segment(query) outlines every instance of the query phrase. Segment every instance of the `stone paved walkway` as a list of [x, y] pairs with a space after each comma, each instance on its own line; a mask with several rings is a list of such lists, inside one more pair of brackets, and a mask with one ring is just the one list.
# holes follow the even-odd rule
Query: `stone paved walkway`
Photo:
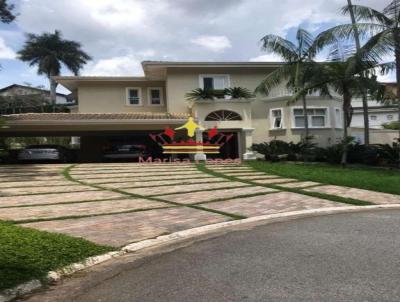
[[[344, 204], [329, 200], [329, 196], [339, 196], [377, 203], [400, 203], [400, 196], [350, 188], [320, 184], [315, 182], [285, 178], [256, 171], [245, 165], [211, 165], [206, 167], [214, 173], [200, 172], [195, 165], [164, 164], [104, 163], [105, 164], [53, 165], [24, 165], [0, 166], [0, 219], [14, 221], [29, 227], [81, 237], [98, 243], [117, 247], [156, 236], [199, 226], [259, 215], [298, 210], [340, 206]], [[310, 192], [317, 192], [327, 194], [320, 198], [309, 196]], [[70, 179], [61, 174], [68, 166]]]

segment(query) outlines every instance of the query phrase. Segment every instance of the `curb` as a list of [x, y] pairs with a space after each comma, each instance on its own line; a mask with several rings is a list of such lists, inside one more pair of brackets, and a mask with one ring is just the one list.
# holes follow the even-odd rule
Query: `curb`
[[122, 256], [129, 253], [134, 253], [142, 250], [176, 244], [195, 239], [200, 240], [206, 237], [214, 237], [232, 230], [243, 230], [258, 226], [272, 223], [288, 221], [301, 218], [347, 213], [364, 212], [376, 210], [395, 209], [400, 209], [400, 204], [392, 204], [388, 205], [356, 206], [346, 206], [307, 210], [295, 211], [273, 214], [264, 215], [238, 220], [225, 222], [184, 230], [167, 235], [163, 235], [153, 239], [145, 240], [127, 245], [117, 251], [110, 252], [105, 254], [88, 258], [80, 262], [69, 265], [58, 270], [49, 272], [45, 281], [33, 280], [19, 285], [11, 289], [8, 289], [0, 293], [0, 302], [7, 302], [42, 288], [46, 285], [57, 282], [63, 277], [68, 276], [76, 272], [86, 269], [114, 258]]

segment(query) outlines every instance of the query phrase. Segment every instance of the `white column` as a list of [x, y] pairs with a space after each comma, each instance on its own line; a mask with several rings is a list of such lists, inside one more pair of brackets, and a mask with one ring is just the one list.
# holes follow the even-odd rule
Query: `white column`
[[[195, 161], [205, 161], [206, 159], [206, 154], [204, 154], [202, 150], [197, 152], [194, 157]], [[196, 130], [196, 137], [195, 135], [196, 142], [203, 142], [203, 130], [197, 129]]]
[[256, 159], [256, 155], [254, 152], [249, 150], [253, 143], [252, 135], [254, 128], [243, 128], [242, 131], [242, 135], [244, 142], [245, 151], [243, 155], [243, 160], [254, 160]]

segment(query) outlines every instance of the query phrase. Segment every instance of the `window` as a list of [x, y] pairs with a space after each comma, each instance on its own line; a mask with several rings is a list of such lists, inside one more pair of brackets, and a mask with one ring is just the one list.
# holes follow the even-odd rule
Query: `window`
[[393, 120], [393, 115], [387, 115], [387, 120]]
[[199, 80], [200, 88], [201, 88], [205, 90], [212, 90], [210, 89], [218, 90], [222, 90], [229, 87], [230, 86], [230, 82], [229, 75], [201, 75], [199, 76]]
[[158, 88], [149, 88], [148, 92], [149, 100], [149, 104], [154, 106], [158, 106], [163, 105], [163, 101], [162, 88], [156, 87]]
[[270, 117], [271, 119], [271, 128], [274, 129], [282, 129], [283, 127], [283, 113], [281, 108], [277, 109], [271, 109]]
[[377, 116], [375, 115], [371, 115], [370, 118], [371, 121], [376, 121], [377, 120]]
[[235, 112], [228, 110], [220, 110], [212, 112], [206, 116], [205, 121], [238, 121], [242, 120], [241, 116]]
[[338, 128], [342, 128], [343, 124], [342, 126], [342, 121], [341, 110], [339, 108], [335, 108], [335, 127]]
[[127, 105], [132, 106], [140, 106], [142, 105], [141, 96], [141, 88], [127, 88]]
[[[308, 124], [310, 128], [322, 128], [327, 127], [328, 123], [328, 119], [327, 108], [309, 108], [307, 110]], [[294, 108], [293, 110], [294, 122], [294, 128], [305, 128], [304, 113], [303, 109], [298, 108]]]

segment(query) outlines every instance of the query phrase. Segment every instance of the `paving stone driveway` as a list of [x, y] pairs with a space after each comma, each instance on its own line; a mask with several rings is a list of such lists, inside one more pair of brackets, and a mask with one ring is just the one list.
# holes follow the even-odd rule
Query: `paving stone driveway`
[[[400, 196], [357, 189], [325, 185], [314, 182], [284, 178], [255, 171], [247, 166], [233, 165], [216, 165], [208, 166], [209, 172], [200, 172], [195, 165], [169, 164], [143, 164], [129, 163], [111, 164], [47, 165], [30, 165], [0, 166], [0, 219], [14, 221], [24, 226], [82, 237], [98, 243], [118, 247], [134, 242], [194, 227], [253, 216], [297, 210], [339, 206], [346, 205], [327, 199], [331, 195], [338, 195], [360, 200], [378, 203], [400, 203]], [[311, 197], [309, 192], [318, 192], [326, 194], [324, 198]]]

